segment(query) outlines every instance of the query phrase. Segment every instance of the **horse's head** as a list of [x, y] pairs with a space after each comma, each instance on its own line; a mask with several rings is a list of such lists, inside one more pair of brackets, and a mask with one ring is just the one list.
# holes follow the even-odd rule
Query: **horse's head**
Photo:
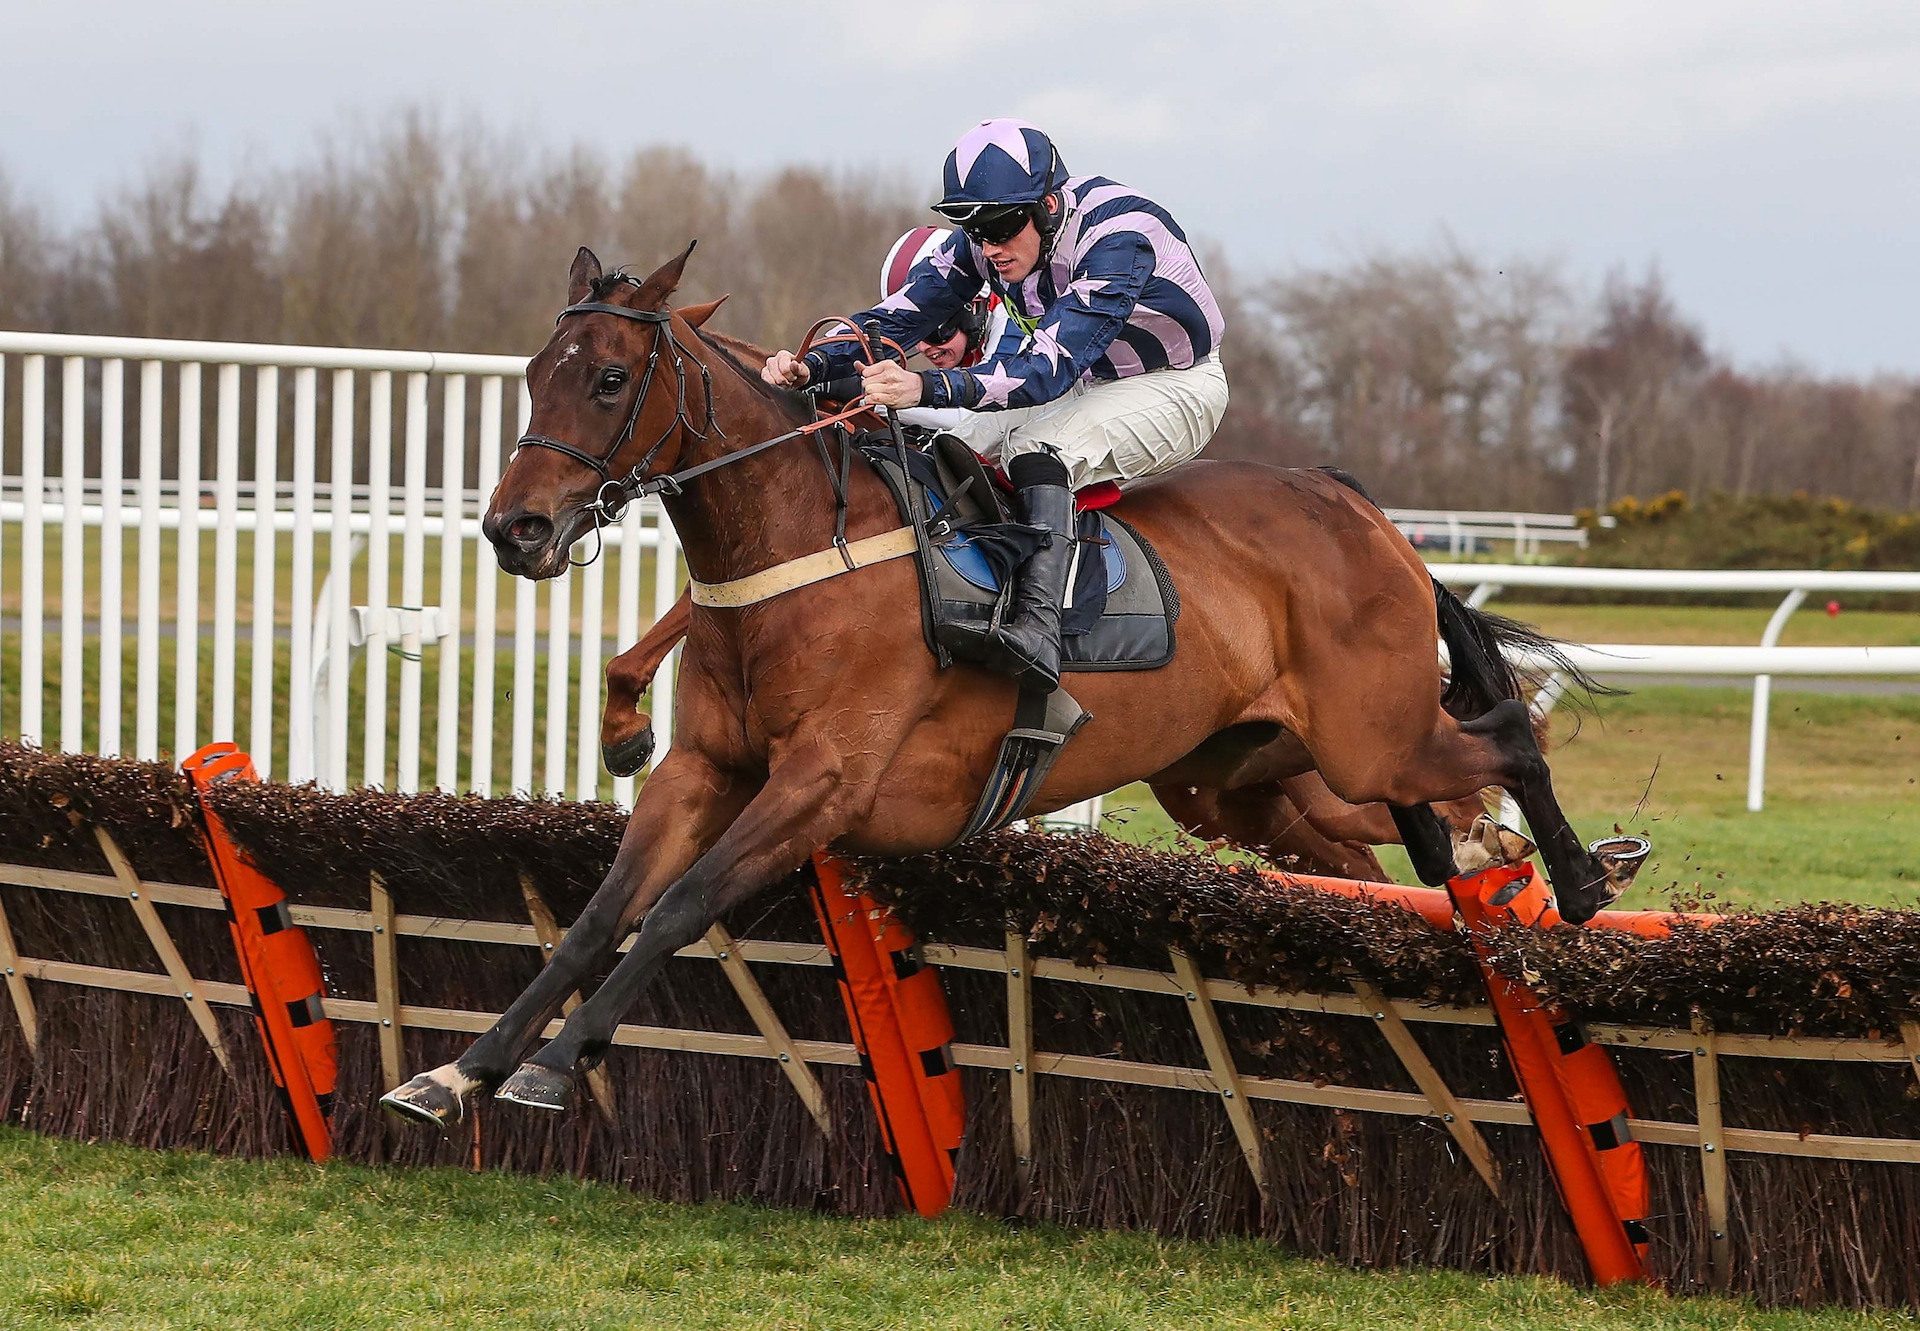
[[[669, 305], [691, 247], [642, 281], [622, 273], [604, 274], [595, 254], [581, 247], [570, 269], [566, 306], [547, 345], [529, 361], [527, 376], [531, 413], [528, 429], [497, 484], [482, 525], [504, 571], [539, 580], [565, 572], [572, 544], [628, 498], [617, 482], [673, 468], [684, 445], [684, 434], [705, 432], [710, 406], [698, 363], [673, 332], [675, 313]], [[683, 325], [699, 323], [711, 310], [680, 311]]]

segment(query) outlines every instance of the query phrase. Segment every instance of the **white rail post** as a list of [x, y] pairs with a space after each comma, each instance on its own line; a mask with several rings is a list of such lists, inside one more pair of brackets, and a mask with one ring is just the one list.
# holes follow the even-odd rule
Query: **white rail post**
[[240, 365], [223, 363], [218, 369], [216, 395], [216, 507], [214, 643], [211, 740], [237, 741], [235, 725], [238, 504], [240, 413]]
[[43, 739], [44, 643], [45, 356], [25, 356], [22, 367], [22, 488], [23, 514], [21, 572], [21, 677], [20, 738], [27, 745], [40, 745]]
[[403, 621], [399, 670], [399, 729], [396, 752], [397, 769], [396, 789], [406, 794], [419, 790], [422, 675], [420, 623], [424, 596], [424, 525], [425, 479], [428, 420], [427, 374], [413, 373], [407, 376], [403, 471], [403, 519], [401, 593]]
[[[1759, 812], [1763, 809], [1768, 717], [1770, 707], [1771, 675], [1755, 675], [1752, 718], [1751, 723], [1747, 807], [1750, 812]], [[1807, 594], [1804, 589], [1796, 589], [1788, 593], [1772, 616], [1763, 634], [1760, 647], [1776, 646], [1788, 620], [1804, 601]]]
[[[469, 789], [484, 795], [492, 792], [494, 693], [496, 679], [498, 571], [483, 537], [476, 549], [474, 600], [474, 661]], [[481, 382], [478, 439], [477, 488], [483, 510], [499, 477], [503, 388], [501, 377], [489, 374]]]
[[[5, 428], [6, 412], [7, 362], [5, 353], [0, 351], [0, 508], [4, 507], [6, 496], [6, 435]], [[4, 554], [6, 543], [4, 522], [0, 522], [0, 589], [4, 589]], [[0, 651], [0, 681], [4, 681], [4, 653]], [[0, 726], [4, 726], [4, 718], [0, 718]]]
[[[600, 772], [600, 757], [598, 741], [602, 691], [602, 676], [605, 551], [603, 544], [600, 552], [580, 573], [581, 589], [579, 683], [576, 744], [575, 797], [582, 801], [597, 798]], [[604, 530], [593, 539], [603, 541], [608, 534]]]
[[569, 704], [572, 588], [573, 576], [571, 570], [549, 582], [549, 617], [544, 774], [543, 792], [554, 799], [566, 796], [567, 744], [569, 729]]
[[61, 581], [60, 749], [77, 752], [84, 748], [85, 571], [87, 566], [83, 520], [85, 417], [85, 359], [69, 355], [62, 365], [61, 479], [60, 488], [62, 504]]
[[458, 374], [447, 376], [443, 390], [443, 415], [441, 489], [443, 526], [441, 538], [439, 603], [441, 608], [438, 644], [439, 655], [435, 785], [444, 790], [457, 789], [460, 730], [461, 642], [464, 601], [462, 585], [464, 472], [466, 445], [466, 378]]
[[[515, 590], [514, 645], [514, 667], [512, 693], [512, 746], [510, 764], [511, 793], [525, 796], [533, 793], [534, 747], [535, 670], [538, 628], [536, 584], [523, 577], [513, 580]], [[530, 397], [523, 379], [519, 387], [516, 435], [526, 433], [531, 411]]]
[[164, 373], [162, 361], [148, 360], [141, 364], [139, 443], [139, 520], [137, 589], [135, 757], [143, 761], [155, 761], [158, 756], [160, 676], [160, 575], [161, 533], [159, 516], [162, 461], [162, 414], [164, 407]]
[[[679, 576], [680, 548], [676, 532], [663, 506], [657, 513], [656, 525], [654, 619], [658, 620], [673, 606], [679, 594]], [[656, 755], [663, 755], [672, 744], [674, 721], [675, 678], [677, 665], [683, 654], [683, 647], [677, 647], [662, 663], [655, 677], [650, 691], [652, 723], [656, 738]]]
[[294, 411], [294, 450], [292, 464], [293, 543], [290, 579], [290, 628], [289, 749], [286, 781], [299, 782], [313, 779], [313, 727], [311, 681], [313, 664], [312, 616], [315, 473], [315, 445], [317, 406], [317, 369], [302, 366], [295, 374]]
[[175, 716], [173, 754], [177, 762], [198, 748], [198, 703], [199, 557], [200, 547], [198, 517], [199, 502], [202, 384], [201, 365], [187, 361], [179, 366], [177, 469], [180, 521], [177, 537], [178, 562], [176, 586]]
[[255, 400], [254, 504], [249, 754], [263, 780], [273, 773], [273, 743], [274, 665], [277, 618], [275, 513], [278, 464], [279, 368], [272, 366], [261, 366], [255, 375]]
[[327, 766], [320, 776], [329, 789], [344, 790], [347, 785], [349, 734], [348, 701], [351, 672], [350, 623], [353, 554], [356, 544], [352, 530], [353, 470], [353, 435], [355, 415], [355, 371], [340, 368], [333, 373], [331, 398], [330, 519], [326, 614], [327, 708]]
[[122, 677], [123, 589], [122, 528], [124, 453], [124, 362], [118, 358], [105, 361], [102, 368], [100, 429], [101, 499], [99, 626], [99, 713], [98, 752], [105, 756], [118, 756], [122, 750]]
[[368, 445], [368, 519], [364, 699], [366, 725], [363, 746], [363, 783], [371, 787], [387, 785], [388, 679], [388, 640], [391, 516], [392, 375], [391, 371], [378, 371], [371, 374], [368, 389], [369, 434]]
[[[642, 542], [642, 504], [634, 503], [627, 507], [620, 524], [620, 547], [616, 599], [616, 653], [627, 650], [636, 644], [640, 636], [639, 609], [641, 567], [644, 554]], [[635, 798], [636, 778], [630, 776], [614, 778], [614, 801], [623, 807], [631, 807]]]

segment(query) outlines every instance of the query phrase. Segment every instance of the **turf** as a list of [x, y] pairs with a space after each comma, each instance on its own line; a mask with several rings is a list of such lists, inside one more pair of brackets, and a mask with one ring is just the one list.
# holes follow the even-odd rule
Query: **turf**
[[1483, 1279], [1457, 1272], [1362, 1272], [1291, 1257], [1254, 1242], [1181, 1243], [1144, 1235], [1011, 1227], [979, 1215], [863, 1222], [739, 1206], [673, 1206], [568, 1179], [243, 1161], [64, 1142], [0, 1128], [0, 1304], [10, 1328], [229, 1328], [537, 1327], [861, 1328], [1377, 1327], [1581, 1331], [1591, 1328], [1845, 1328], [1909, 1324], [1894, 1314], [1766, 1311], [1721, 1299], [1671, 1299], [1645, 1288], [1595, 1292], [1541, 1279]]

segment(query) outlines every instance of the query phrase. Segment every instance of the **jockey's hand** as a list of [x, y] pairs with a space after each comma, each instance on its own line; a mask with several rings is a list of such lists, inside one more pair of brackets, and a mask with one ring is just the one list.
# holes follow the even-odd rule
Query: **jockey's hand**
[[871, 405], [892, 408], [909, 408], [918, 405], [922, 399], [922, 384], [919, 375], [908, 370], [895, 361], [883, 360], [877, 363], [859, 366], [864, 394]]
[[810, 370], [804, 362], [785, 349], [775, 352], [766, 362], [761, 371], [762, 380], [772, 386], [796, 390], [805, 386], [810, 378]]

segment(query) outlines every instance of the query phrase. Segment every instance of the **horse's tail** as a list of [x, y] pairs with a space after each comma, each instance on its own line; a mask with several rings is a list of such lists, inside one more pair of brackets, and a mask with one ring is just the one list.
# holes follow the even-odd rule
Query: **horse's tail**
[[[1591, 695], [1609, 692], [1571, 662], [1562, 643], [1516, 620], [1468, 606], [1437, 579], [1433, 580], [1439, 631], [1451, 657], [1450, 678], [1441, 702], [1446, 711], [1460, 720], [1480, 716], [1502, 700], [1523, 699], [1527, 686], [1538, 686], [1548, 675], [1562, 674], [1570, 684]], [[1527, 665], [1516, 665], [1509, 654], [1527, 658]]]

